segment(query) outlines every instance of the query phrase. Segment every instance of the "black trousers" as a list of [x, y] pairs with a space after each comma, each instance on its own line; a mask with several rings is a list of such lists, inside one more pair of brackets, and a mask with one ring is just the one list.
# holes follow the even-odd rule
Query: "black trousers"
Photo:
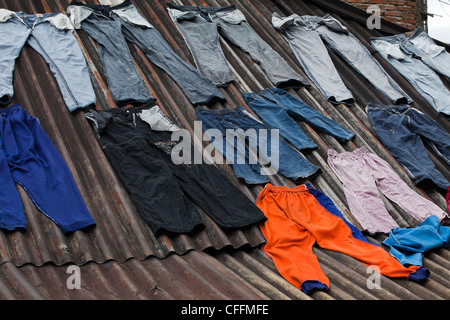
[[193, 202], [201, 209], [218, 225], [224, 229], [242, 228], [266, 220], [265, 216], [216, 166], [206, 164], [178, 165], [174, 164], [171, 158], [171, 153], [177, 142], [171, 141], [171, 132], [152, 130], [148, 124], [140, 119], [136, 114], [140, 112], [141, 108], [131, 108], [126, 110], [114, 109], [99, 112], [92, 110], [87, 114], [87, 118], [94, 122], [94, 128], [97, 132], [97, 136], [104, 151], [118, 175], [142, 217], [149, 225], [156, 236], [169, 233], [188, 233], [201, 228], [203, 223]]

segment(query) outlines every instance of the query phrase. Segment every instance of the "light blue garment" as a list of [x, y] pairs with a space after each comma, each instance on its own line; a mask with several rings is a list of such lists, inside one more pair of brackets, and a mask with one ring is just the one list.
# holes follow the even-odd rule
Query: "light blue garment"
[[[371, 38], [371, 44], [418, 92], [441, 116], [450, 117], [450, 92], [446, 87], [437, 73], [428, 65], [424, 62], [427, 61], [430, 65], [434, 60], [429, 57], [427, 59], [424, 53], [418, 52], [417, 45], [413, 47], [404, 34], [391, 36]], [[421, 54], [424, 58], [418, 58], [417, 53]], [[450, 66], [442, 66], [443, 69]]]
[[61, 14], [52, 13], [41, 15], [32, 15], [21, 12], [9, 12], [8, 16], [0, 20], [0, 68], [1, 72], [0, 79], [0, 104], [9, 104], [14, 93], [13, 84], [13, 74], [16, 60], [19, 56], [26, 42], [45, 59], [56, 79], [67, 107], [71, 112], [88, 106], [96, 102], [96, 97], [93, 89], [87, 64], [80, 46], [72, 32], [68, 18]]
[[390, 247], [390, 254], [398, 260], [403, 265], [416, 265], [421, 266], [423, 255], [425, 252], [440, 248], [449, 246], [450, 242], [450, 227], [442, 226], [441, 227], [439, 219], [435, 216], [431, 216], [415, 228], [398, 228], [394, 229], [390, 232], [389, 236], [383, 243]]

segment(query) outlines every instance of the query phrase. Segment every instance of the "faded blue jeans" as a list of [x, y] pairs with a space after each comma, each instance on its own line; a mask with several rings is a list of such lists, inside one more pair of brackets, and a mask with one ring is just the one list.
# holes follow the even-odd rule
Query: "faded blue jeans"
[[[445, 86], [437, 73], [424, 62], [428, 61], [430, 63], [435, 62], [430, 58], [418, 58], [415, 52], [419, 53], [417, 46], [413, 46], [404, 34], [399, 35], [371, 38], [371, 45], [415, 88], [418, 92], [441, 116], [450, 117], [450, 92]], [[431, 50], [431, 43], [425, 46]], [[449, 69], [448, 64], [445, 68]]]
[[14, 94], [13, 81], [13, 75], [16, 60], [19, 56], [26, 42], [45, 59], [58, 84], [67, 107], [72, 112], [96, 103], [96, 96], [91, 81], [87, 64], [80, 46], [72, 32], [73, 28], [68, 18], [60, 13], [52, 13], [41, 15], [33, 15], [20, 12], [15, 12], [4, 10], [0, 15], [0, 105], [9, 105]]
[[118, 105], [125, 105], [129, 103], [144, 103], [154, 100], [134, 62], [128, 46], [128, 42], [136, 44], [149, 60], [153, 64], [165, 72], [179, 87], [193, 105], [200, 105], [226, 101], [220, 90], [194, 67], [183, 60], [172, 48], [162, 36], [159, 31], [144, 18], [130, 1], [126, 1], [117, 6], [97, 5], [87, 5], [78, 1], [72, 1], [68, 9], [71, 18], [76, 28], [80, 28], [96, 41], [99, 46], [99, 52], [108, 85], [109, 91]]
[[362, 76], [370, 82], [374, 87], [388, 98], [394, 104], [412, 103], [411, 99], [387, 73], [364, 45], [343, 25], [329, 14], [322, 17], [306, 15], [302, 16], [294, 15], [284, 18], [274, 12], [272, 19], [273, 25], [279, 29], [290, 44], [294, 53], [308, 74], [324, 95], [331, 103], [345, 103], [352, 104], [354, 100], [352, 94], [345, 86], [335, 68], [322, 41], [328, 45], [333, 51], [341, 57]]
[[224, 7], [206, 7], [182, 6], [167, 4], [169, 14], [184, 38], [193, 55], [198, 69], [210, 79], [216, 86], [225, 86], [230, 82], [234, 81], [231, 71], [225, 58], [220, 45], [219, 34], [231, 43], [250, 55], [254, 61], [260, 65], [273, 85], [282, 88], [297, 88], [309, 85], [308, 81], [300, 75], [271, 47], [258, 35], [250, 25], [241, 11], [236, 9], [235, 5]]
[[345, 143], [354, 138], [355, 134], [351, 132], [338, 123], [309, 106], [301, 100], [288, 92], [277, 88], [272, 88], [261, 91], [259, 94], [253, 93], [242, 94], [247, 103], [265, 123], [274, 128], [280, 130], [280, 135], [288, 141], [299, 150], [313, 149], [317, 147], [303, 131], [301, 127], [297, 124], [295, 120], [304, 121], [308, 123], [315, 129], [325, 133], [334, 137], [340, 141]]
[[449, 183], [442, 173], [438, 171], [431, 159], [429, 157], [425, 145], [426, 144], [442, 159], [450, 166], [450, 134], [429, 117], [416, 109], [409, 106], [397, 106], [383, 105], [372, 102], [367, 105], [366, 109], [369, 119], [375, 132], [378, 136], [385, 147], [392, 155], [405, 169], [410, 177], [416, 185], [427, 181], [431, 181], [443, 190], [447, 190]]
[[[270, 163], [271, 169], [275, 169], [272, 174], [279, 173], [289, 179], [296, 183], [300, 183], [305, 179], [320, 173], [321, 169], [310, 162], [301, 154], [297, 151], [289, 146], [282, 138], [273, 136], [270, 131], [272, 128], [258, 121], [249, 113], [240, 106], [235, 109], [209, 110], [202, 108], [197, 108], [197, 116], [199, 121], [202, 121], [202, 126], [205, 133], [213, 144], [216, 150], [224, 156], [229, 164], [232, 164], [235, 174], [238, 179], [242, 179], [248, 184], [264, 184], [269, 182], [267, 175], [264, 171], [259, 160], [263, 159], [266, 165]], [[216, 129], [218, 134], [213, 135], [211, 129]], [[275, 163], [272, 159], [278, 159]], [[258, 160], [256, 156], [260, 156]], [[267, 135], [263, 134], [265, 131]]]

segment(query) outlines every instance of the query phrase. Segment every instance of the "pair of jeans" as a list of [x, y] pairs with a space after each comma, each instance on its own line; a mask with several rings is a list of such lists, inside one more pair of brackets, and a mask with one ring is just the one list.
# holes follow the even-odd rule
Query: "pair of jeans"
[[207, 104], [219, 101], [225, 101], [225, 98], [218, 88], [192, 66], [178, 56], [158, 31], [146, 20], [141, 16], [134, 5], [129, 1], [113, 7], [102, 5], [87, 5], [73, 0], [68, 8], [73, 24], [83, 30], [98, 43], [100, 56], [103, 66], [109, 90], [113, 98], [119, 106], [131, 103], [144, 103], [154, 100], [136, 67], [130, 52], [127, 41], [136, 44], [149, 60], [155, 65], [166, 72], [177, 84], [193, 105]]
[[226, 7], [205, 7], [183, 6], [168, 4], [168, 12], [177, 27], [182, 34], [193, 55], [198, 69], [210, 79], [216, 86], [224, 86], [234, 80], [220, 45], [219, 34], [224, 38], [250, 55], [252, 59], [260, 65], [271, 82], [276, 86], [282, 88], [298, 88], [309, 85], [306, 79], [301, 76], [272, 48], [260, 37], [248, 23], [242, 12], [233, 5]]
[[[412, 45], [404, 33], [398, 35], [383, 37], [375, 37], [371, 38], [371, 44], [381, 55], [385, 59], [408, 81], [417, 91], [441, 116], [450, 117], [450, 92], [446, 87], [437, 73], [431, 67], [427, 65], [426, 61], [430, 62], [431, 58], [424, 55], [423, 51], [419, 52], [416, 45]], [[439, 69], [448, 70], [448, 61], [438, 61], [442, 64]], [[432, 43], [422, 44], [422, 42], [416, 42], [421, 43], [420, 48], [424, 47], [433, 50]], [[441, 51], [440, 55], [449, 54]]]
[[323, 17], [293, 15], [283, 18], [275, 12], [272, 17], [272, 22], [275, 27], [280, 30], [290, 45], [294, 53], [309, 76], [328, 100], [333, 103], [354, 103], [354, 98], [341, 79], [323, 43], [324, 42], [379, 91], [385, 95], [393, 104], [412, 103], [411, 99], [387, 73], [373, 57], [365, 46], [337, 20], [328, 14]]
[[355, 134], [351, 132], [336, 122], [314, 109], [298, 98], [286, 91], [276, 88], [272, 88], [261, 91], [259, 94], [253, 93], [242, 94], [246, 102], [264, 122], [273, 128], [279, 129], [281, 136], [291, 143], [297, 150], [313, 149], [317, 147], [303, 131], [295, 120], [308, 122], [314, 129], [325, 133], [334, 137], [340, 141], [345, 143], [354, 138]]
[[85, 204], [66, 163], [51, 140], [42, 128], [38, 119], [28, 114], [21, 105], [17, 104], [0, 111], [0, 228], [6, 230], [27, 230], [27, 223], [22, 202], [15, 183], [19, 184], [26, 192], [38, 210], [58, 225], [65, 235], [96, 224]]
[[423, 253], [440, 248], [446, 247], [450, 245], [450, 227], [442, 226], [439, 220], [436, 216], [431, 216], [415, 228], [398, 228], [391, 231], [388, 238], [382, 242], [389, 247], [391, 255], [397, 259], [402, 265], [422, 265]]
[[446, 51], [444, 47], [438, 46], [435, 42], [423, 29], [419, 27], [408, 37], [405, 35], [405, 40], [403, 44], [409, 51], [413, 52], [416, 56], [420, 57], [421, 61], [432, 69], [436, 72], [450, 78], [450, 53]]
[[96, 96], [91, 81], [87, 64], [80, 46], [73, 33], [73, 28], [68, 18], [63, 14], [51, 13], [34, 15], [2, 9], [0, 13], [0, 37], [1, 41], [0, 50], [0, 104], [5, 105], [9, 104], [14, 94], [13, 81], [13, 74], [16, 60], [19, 56], [26, 42], [44, 58], [56, 80], [64, 100], [70, 112], [73, 112], [96, 103]]
[[[321, 169], [310, 162], [300, 153], [287, 144], [279, 135], [274, 134], [271, 127], [259, 121], [240, 106], [235, 109], [209, 110], [202, 108], [197, 108], [197, 119], [202, 122], [203, 130], [218, 152], [226, 158], [228, 164], [232, 164], [236, 177], [243, 180], [248, 184], [264, 184], [269, 182], [268, 175], [279, 173], [297, 183], [320, 173]], [[270, 162], [270, 171], [264, 171], [262, 164], [267, 166]]]
[[388, 233], [399, 226], [387, 210], [381, 197], [378, 190], [380, 190], [387, 198], [396, 203], [416, 220], [420, 222], [433, 215], [438, 217], [442, 221], [447, 215], [439, 206], [421, 196], [407, 185], [388, 163], [376, 155], [371, 153], [364, 146], [352, 152], [345, 152], [340, 154], [333, 149], [329, 149], [328, 154], [328, 164], [343, 184], [344, 191], [351, 213], [360, 224], [362, 228], [372, 234], [381, 233]]
[[407, 105], [403, 106], [397, 106], [383, 105], [372, 102], [367, 105], [366, 110], [370, 122], [375, 132], [384, 146], [405, 169], [410, 177], [416, 185], [424, 183], [432, 182], [441, 189], [446, 190], [450, 184], [440, 171], [438, 171], [434, 163], [430, 158], [424, 144], [429, 146], [434, 152], [450, 166], [450, 134], [440, 126], [432, 119], [418, 110]]
[[267, 221], [261, 224], [261, 230], [267, 241], [263, 249], [273, 261], [277, 269], [286, 280], [307, 294], [311, 293], [316, 290], [327, 291], [330, 287], [330, 282], [328, 278], [323, 272], [313, 250], [314, 243], [325, 249], [340, 252], [353, 257], [369, 267], [378, 267], [381, 274], [391, 277], [407, 278], [416, 282], [420, 282], [426, 279], [430, 273], [426, 268], [416, 266], [404, 267], [384, 249], [367, 241], [360, 231], [343, 219], [342, 215], [332, 202], [326, 195], [307, 184], [292, 189], [285, 187], [276, 187], [268, 184], [258, 196], [257, 205], [267, 217]]
[[100, 144], [109, 160], [128, 192], [139, 213], [155, 235], [197, 232], [204, 224], [197, 207], [204, 211], [216, 224], [225, 229], [243, 228], [265, 220], [264, 214], [214, 165], [202, 164], [175, 164], [172, 160], [172, 154], [177, 144], [172, 138], [172, 133], [178, 130], [171, 120], [156, 108], [149, 109], [145, 107], [133, 107], [125, 110], [113, 109], [106, 111], [91, 111], [85, 115], [91, 121]]

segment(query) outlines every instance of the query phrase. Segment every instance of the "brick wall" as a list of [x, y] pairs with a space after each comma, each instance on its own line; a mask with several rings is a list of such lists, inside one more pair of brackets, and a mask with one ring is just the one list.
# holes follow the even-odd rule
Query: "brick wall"
[[371, 5], [375, 5], [379, 6], [381, 10], [381, 14], [382, 18], [388, 20], [412, 30], [419, 26], [423, 27], [422, 16], [420, 12], [424, 0], [415, 1], [395, 0], [340, 0], [365, 10]]

